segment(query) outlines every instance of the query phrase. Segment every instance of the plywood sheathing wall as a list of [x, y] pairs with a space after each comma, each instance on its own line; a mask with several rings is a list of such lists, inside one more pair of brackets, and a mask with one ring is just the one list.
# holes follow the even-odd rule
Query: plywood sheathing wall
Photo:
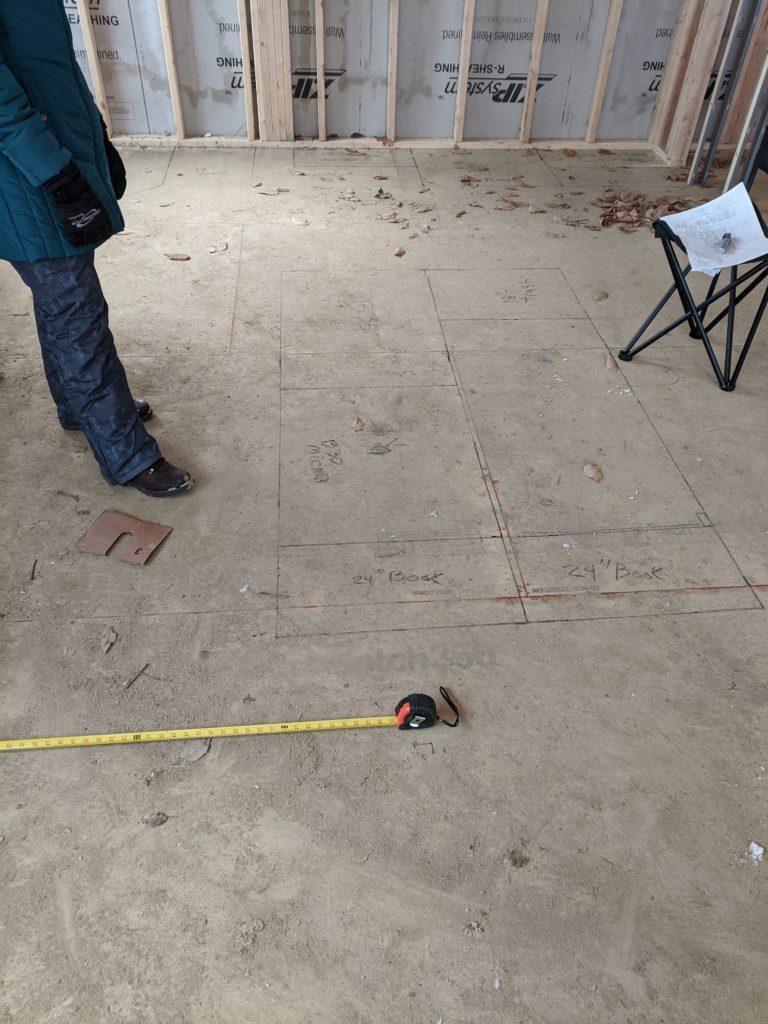
[[[675, 32], [668, 58], [669, 68], [664, 77], [651, 124], [650, 141], [664, 152], [673, 163], [684, 164], [688, 158], [691, 144], [698, 136], [717, 76], [717, 72], [737, 5], [730, 0], [684, 0], [680, 5]], [[720, 144], [731, 147], [740, 135], [756, 81], [768, 47], [768, 2], [763, 1], [757, 15], [757, 22], [745, 63], [735, 87], [735, 93]], [[722, 103], [730, 84], [732, 65], [726, 65], [724, 81], [716, 101]], [[746, 26], [737, 27], [737, 32], [743, 32]]]
[[[458, 76], [463, 0], [401, 0], [397, 95], [397, 137], [402, 138], [450, 138]], [[525, 95], [537, 0], [476, 0], [464, 133], [464, 139], [510, 139], [519, 137]], [[531, 139], [581, 139], [586, 131], [611, 0], [550, 0], [531, 130]], [[597, 134], [598, 139], [647, 139], [649, 123], [675, 21], [679, 0], [643, 0], [642, 8], [635, 0], [626, 0], [620, 21]]]
[[[350, 137], [356, 133], [377, 137], [386, 136], [389, 0], [358, 0], [323, 0], [326, 107], [326, 131], [328, 136]], [[318, 119], [315, 0], [291, 0], [288, 6], [295, 134], [304, 138], [317, 138]]]
[[[318, 138], [318, 51], [324, 55], [327, 137], [390, 137], [393, 123], [398, 140], [453, 138], [465, 0], [399, 0], [397, 47], [389, 46], [392, 0], [323, 0], [324, 26], [319, 40], [316, 31], [317, 0], [208, 0], [203, 4], [177, 0], [167, 3], [179, 89], [180, 116], [175, 117], [163, 45], [158, 0], [88, 0], [105, 96], [115, 135], [173, 135], [180, 119], [186, 136], [254, 137], [255, 131], [250, 103], [256, 85], [260, 137], [271, 141]], [[596, 140], [647, 140], [665, 148], [671, 137], [679, 153], [700, 115], [699, 95], [705, 95], [730, 4], [727, 0], [641, 0], [551, 0], [547, 6], [539, 72], [531, 120], [531, 139], [583, 139], [589, 127]], [[519, 137], [525, 101], [537, 0], [475, 0], [462, 137], [468, 140], [513, 140]], [[91, 76], [76, 0], [64, 0], [72, 25], [78, 59], [90, 82]], [[752, 65], [766, 45], [768, 19], [764, 9], [752, 49]], [[745, 76], [730, 119], [727, 140], [738, 134], [738, 121]], [[240, 36], [244, 10], [253, 22], [253, 52]], [[607, 28], [613, 37], [611, 60], [600, 69]], [[696, 56], [696, 80], [686, 83], [686, 66]], [[389, 58], [396, 71], [388, 110]], [[605, 96], [595, 109], [596, 86]]]
[[[99, 4], [89, 0], [91, 21], [113, 129], [116, 134], [141, 134], [154, 135], [173, 134], [175, 128], [157, 0], [103, 0]], [[64, 7], [72, 29], [76, 57], [89, 85], [94, 89], [76, 0], [64, 0]]]
[[664, 146], [665, 151], [673, 163], [682, 163], [686, 158], [692, 144], [716, 58], [721, 47], [728, 17], [731, 7], [731, 0], [705, 0], [699, 27], [691, 48], [687, 71], [683, 79], [669, 134]]
[[734, 145], [739, 139], [756, 84], [758, 81], [768, 48], [768, 0], [764, 1], [757, 15], [757, 22], [743, 69], [738, 81], [727, 120], [724, 129], [722, 141], [727, 145]]

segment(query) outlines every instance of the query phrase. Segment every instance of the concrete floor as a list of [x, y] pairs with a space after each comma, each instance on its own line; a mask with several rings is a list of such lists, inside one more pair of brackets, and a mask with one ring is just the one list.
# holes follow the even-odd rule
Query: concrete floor
[[[0, 1022], [359, 1024], [743, 1024], [768, 1020], [766, 909], [768, 866], [745, 857], [751, 839], [768, 846], [765, 656], [768, 556], [766, 354], [764, 328], [735, 394], [720, 393], [699, 345], [682, 332], [619, 370], [608, 361], [668, 283], [660, 251], [650, 232], [591, 231], [566, 219], [595, 220], [593, 201], [610, 184], [655, 195], [690, 192], [642, 153], [568, 156], [560, 153], [206, 149], [128, 151], [127, 233], [105, 245], [98, 259], [117, 340], [135, 390], [157, 408], [153, 429], [168, 457], [192, 469], [200, 482], [190, 497], [163, 503], [103, 484], [81, 437], [59, 430], [42, 375], [28, 295], [7, 264], [0, 269], [3, 516], [2, 732], [15, 737], [386, 713], [407, 693], [449, 687], [465, 710], [460, 730], [364, 732], [216, 741], [202, 761], [181, 765], [176, 744], [4, 755], [0, 866], [2, 901]], [[76, 538], [107, 507], [170, 524], [174, 533], [145, 569], [77, 553]], [[513, 185], [534, 209], [498, 210], [500, 193]], [[120, 637], [106, 655], [98, 643], [110, 625]], [[170, 820], [153, 830], [141, 818], [159, 810]], [[147, 671], [126, 691], [120, 683], [147, 663]], [[602, 483], [584, 475], [586, 463], [600, 465]]]

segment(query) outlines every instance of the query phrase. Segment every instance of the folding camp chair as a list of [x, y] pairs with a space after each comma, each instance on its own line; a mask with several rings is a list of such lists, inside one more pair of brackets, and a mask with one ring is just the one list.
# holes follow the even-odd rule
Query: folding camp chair
[[[721, 390], [733, 391], [768, 304], [768, 283], [766, 286], [734, 367], [733, 358], [736, 307], [768, 278], [768, 230], [756, 206], [755, 211], [766, 239], [766, 256], [715, 274], [704, 300], [697, 303], [686, 280], [691, 268], [689, 262], [683, 269], [676, 250], [686, 251], [682, 242], [665, 221], [659, 219], [653, 223], [654, 234], [660, 239], [672, 274], [673, 284], [630, 341], [618, 354], [619, 360], [630, 361], [639, 353], [687, 321], [691, 337], [701, 339]], [[744, 180], [747, 191], [751, 189], [758, 169], [768, 172], [768, 126], [763, 126], [761, 140], [754, 143]], [[676, 292], [685, 312], [651, 337], [642, 340], [645, 333]], [[709, 334], [725, 318], [726, 322], [725, 352], [722, 366], [715, 352]], [[711, 307], [725, 299], [725, 306], [709, 322], [705, 323]], [[718, 287], [721, 275], [727, 275], [728, 284]]]

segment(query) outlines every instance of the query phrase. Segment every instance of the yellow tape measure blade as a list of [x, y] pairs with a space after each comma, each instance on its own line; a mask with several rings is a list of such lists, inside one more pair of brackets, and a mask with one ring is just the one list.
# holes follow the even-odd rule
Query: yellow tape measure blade
[[397, 716], [376, 716], [378, 717], [308, 721], [304, 722], [266, 723], [208, 727], [196, 727], [138, 732], [32, 738], [0, 740], [0, 753], [24, 750], [62, 749], [159, 742], [173, 742], [196, 739], [219, 738], [235, 738], [253, 735], [270, 735], [302, 732], [394, 727], [398, 724]]

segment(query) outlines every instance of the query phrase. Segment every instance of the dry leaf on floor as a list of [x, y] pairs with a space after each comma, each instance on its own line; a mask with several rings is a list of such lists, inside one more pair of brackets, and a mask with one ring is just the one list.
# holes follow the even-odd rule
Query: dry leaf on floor
[[355, 149], [346, 148], [345, 152], [349, 155], [355, 157], [366, 157], [368, 153]]
[[165, 257], [172, 261], [188, 261], [192, 258], [188, 254], [180, 253], [162, 253]]
[[385, 191], [381, 186], [375, 194], [375, 198], [381, 200], [386, 200], [394, 198], [391, 193]]
[[548, 231], [547, 236], [552, 238], [561, 239], [567, 236], [563, 233]]
[[600, 225], [605, 228], [615, 224], [626, 233], [632, 233], [644, 225], [650, 225], [658, 218], [689, 209], [695, 202], [688, 197], [674, 196], [663, 196], [653, 199], [641, 193], [624, 192], [618, 193], [612, 189], [608, 189], [600, 199], [593, 201], [592, 205], [601, 208]]
[[613, 356], [609, 352], [606, 358], [606, 368], [612, 372], [618, 373], [619, 367], [617, 362]]
[[471, 175], [466, 175], [461, 178], [462, 184], [472, 188], [477, 188], [481, 179], [475, 177]]
[[422, 187], [417, 191], [422, 194], [425, 193], [430, 192], [432, 188], [425, 186]]
[[546, 207], [552, 209], [562, 209], [571, 208], [569, 203], [565, 202], [550, 202], [545, 204]]
[[547, 212], [544, 207], [539, 206], [535, 204], [529, 204], [528, 209], [530, 214], [542, 214]]
[[333, 177], [329, 175], [321, 175], [319, 180], [326, 182], [333, 182]]
[[688, 178], [688, 172], [683, 171], [673, 174], [667, 175], [667, 180], [673, 182], [687, 182]]
[[289, 168], [289, 173], [295, 176], [306, 176], [306, 172], [295, 168]]
[[100, 649], [106, 655], [118, 638], [118, 635], [112, 626], [103, 635], [100, 641]]
[[467, 212], [466, 210], [462, 210], [455, 215], [457, 219], [461, 218], [465, 216]]
[[263, 182], [259, 181], [260, 182], [253, 183], [251, 187], [256, 188], [261, 188], [263, 184]]
[[209, 253], [213, 254], [223, 252], [228, 249], [228, 242], [219, 242], [221, 243], [216, 243], [209, 247]]
[[294, 225], [299, 226], [308, 226], [310, 222], [306, 219], [301, 217], [296, 216], [292, 216], [291, 221]]
[[397, 257], [401, 257], [405, 255], [406, 251], [403, 247], [399, 247], [393, 254]]
[[279, 187], [277, 188], [263, 190], [259, 193], [263, 195], [274, 196], [287, 193], [290, 191], [288, 188]]
[[592, 299], [596, 301], [603, 301], [609, 298], [609, 294], [605, 291], [597, 291], [592, 294]]
[[612, 151], [610, 149], [604, 148], [599, 148], [597, 152], [598, 152], [599, 155], [612, 155]]
[[566, 148], [562, 151], [565, 156], [569, 157], [573, 157], [577, 156], [577, 153], [574, 149]]
[[433, 212], [434, 207], [430, 206], [423, 206], [416, 209], [416, 213], [421, 215]]
[[164, 825], [169, 820], [169, 816], [163, 812], [156, 812], [153, 814], [147, 814], [142, 817], [142, 823], [151, 827], [154, 828]]
[[384, 180], [388, 180], [388, 175], [379, 174], [374, 176], [374, 180], [382, 181]]
[[584, 465], [583, 470], [584, 474], [589, 478], [599, 483], [605, 478], [599, 465], [590, 463]]
[[211, 738], [202, 738], [186, 741], [180, 744], [180, 751], [175, 763], [179, 765], [190, 765], [200, 760], [209, 752], [211, 745]]
[[364, 430], [365, 426], [365, 422], [362, 418], [358, 417], [354, 420], [353, 429], [357, 432]]
[[526, 182], [523, 175], [517, 175], [512, 178], [513, 181], [517, 182], [516, 188], [520, 187], [530, 189], [534, 188], [534, 186]]
[[412, 240], [418, 238], [418, 233], [414, 233], [410, 235], [409, 234], [409, 239]]

